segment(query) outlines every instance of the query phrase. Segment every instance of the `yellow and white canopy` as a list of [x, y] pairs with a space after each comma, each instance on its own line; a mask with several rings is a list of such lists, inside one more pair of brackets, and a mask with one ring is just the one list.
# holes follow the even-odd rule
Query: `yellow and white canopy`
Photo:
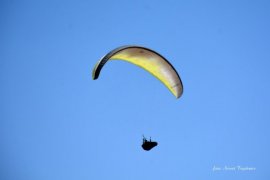
[[150, 49], [144, 47], [136, 46], [123, 46], [113, 50], [103, 57], [95, 66], [93, 70], [93, 80], [97, 79], [103, 66], [104, 66], [107, 61], [112, 60], [121, 60], [129, 62], [140, 67], [144, 69], [153, 75], [158, 79], [173, 93], [176, 98], [178, 98], [182, 95], [183, 91], [183, 86], [180, 78], [177, 72], [173, 66], [162, 56], [156, 52]]

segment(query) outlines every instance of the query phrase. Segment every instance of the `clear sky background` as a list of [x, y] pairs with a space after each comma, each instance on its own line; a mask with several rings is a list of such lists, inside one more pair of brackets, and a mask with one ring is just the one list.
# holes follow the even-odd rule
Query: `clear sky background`
[[[146, 0], [114, 1], [94, 0], [54, 1], [2, 0], [0, 4], [0, 119], [0, 179], [7, 180], [136, 180], [140, 179], [171, 180], [240, 180], [270, 180], [270, 175], [270, 31], [270, 1], [256, 0], [208, 0], [204, 1], [192, 0]], [[93, 82], [91, 75], [95, 63], [105, 54], [116, 47], [130, 44], [134, 44], [151, 48], [164, 56], [174, 65], [181, 77], [184, 85], [184, 94], [178, 101], [160, 82], [145, 71], [131, 64], [119, 61], [110, 62], [104, 67], [98, 80]], [[143, 151], [141, 147], [143, 134], [159, 142], [158, 146], [149, 152]], [[238, 166], [256, 168], [252, 171], [224, 170], [224, 166], [231, 167]], [[213, 166], [222, 168], [222, 171], [213, 171]]]

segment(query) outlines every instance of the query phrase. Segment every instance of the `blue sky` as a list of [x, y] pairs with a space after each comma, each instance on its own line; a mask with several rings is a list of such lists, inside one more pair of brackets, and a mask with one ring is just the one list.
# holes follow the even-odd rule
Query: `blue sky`
[[[73, 1], [32, 1], [2, 0], [0, 6], [1, 43], [0, 64], [0, 147], [0, 179], [11, 180], [52, 180], [127, 179], [131, 180], [146, 179], [194, 180], [199, 179], [224, 179], [268, 180], [270, 163], [270, 110], [270, 70], [270, 2], [265, 0], [251, 1], [229, 0], [213, 1], [175, 1], [171, 0], [161, 1], [148, 0], [124, 1], [83, 0]], [[101, 57], [114, 48], [129, 44], [134, 44], [148, 47], [162, 54], [174, 65], [181, 77], [184, 85], [184, 95], [178, 100], [157, 80], [142, 69], [121, 61], [109, 62], [103, 69], [97, 82], [91, 79], [92, 68]], [[148, 152], [141, 150], [142, 134], [159, 142], [159, 146]], [[257, 169], [252, 171], [224, 170], [225, 167], [251, 167]], [[221, 167], [221, 171], [213, 171], [213, 167]]]

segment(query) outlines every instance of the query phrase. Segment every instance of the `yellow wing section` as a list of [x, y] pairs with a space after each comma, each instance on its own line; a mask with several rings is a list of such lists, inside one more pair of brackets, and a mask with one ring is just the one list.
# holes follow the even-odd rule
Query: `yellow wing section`
[[[183, 91], [183, 88], [181, 80], [178, 74], [171, 64], [163, 57], [159, 54], [155, 52], [154, 51], [143, 47], [133, 46], [128, 46], [121, 48], [117, 48], [118, 50], [117, 51], [113, 51], [111, 52], [103, 58], [108, 59], [105, 61], [112, 60], [121, 60], [129, 62], [140, 67], [144, 69], [153, 75], [158, 79], [173, 93], [176, 98], [178, 98], [182, 95]], [[93, 78], [95, 79], [98, 77], [94, 78], [95, 72], [99, 65], [103, 66], [106, 62], [102, 62], [102, 60], [95, 66], [93, 73]]]

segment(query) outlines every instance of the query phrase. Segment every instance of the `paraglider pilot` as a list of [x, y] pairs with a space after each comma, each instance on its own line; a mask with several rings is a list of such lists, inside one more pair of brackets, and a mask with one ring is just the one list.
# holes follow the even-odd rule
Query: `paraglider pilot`
[[143, 135], [143, 141], [142, 148], [147, 151], [151, 150], [153, 148], [158, 145], [158, 143], [153, 141], [151, 141], [151, 136], [149, 142]]

